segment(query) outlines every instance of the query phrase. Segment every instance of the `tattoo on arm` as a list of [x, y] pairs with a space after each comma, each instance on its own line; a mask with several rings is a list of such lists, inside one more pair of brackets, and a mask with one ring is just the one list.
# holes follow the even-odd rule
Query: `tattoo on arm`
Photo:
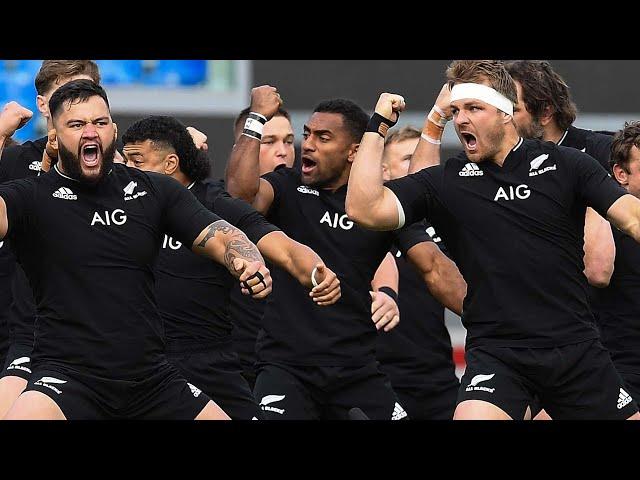
[[196, 246], [204, 248], [209, 240], [215, 237], [216, 233], [220, 232], [224, 235], [228, 235], [229, 239], [226, 243], [224, 257], [224, 262], [228, 269], [231, 269], [235, 258], [240, 258], [252, 261], [264, 261], [257, 248], [246, 236], [243, 232], [223, 220], [219, 220], [210, 225], [207, 229], [205, 236]]

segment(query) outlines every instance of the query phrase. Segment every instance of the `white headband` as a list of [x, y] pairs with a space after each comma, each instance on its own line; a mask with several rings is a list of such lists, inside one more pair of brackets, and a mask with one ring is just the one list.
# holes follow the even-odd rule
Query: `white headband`
[[513, 103], [503, 95], [494, 89], [485, 85], [473, 83], [465, 83], [461, 84], [456, 84], [451, 90], [450, 102], [462, 99], [471, 98], [477, 99], [494, 106], [505, 113], [513, 116]]

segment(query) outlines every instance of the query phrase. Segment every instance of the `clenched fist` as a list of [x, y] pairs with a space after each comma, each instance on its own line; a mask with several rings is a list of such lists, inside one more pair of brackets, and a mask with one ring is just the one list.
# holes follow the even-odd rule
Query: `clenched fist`
[[14, 101], [11, 101], [6, 104], [0, 114], [0, 137], [5, 138], [5, 139], [11, 137], [15, 132], [17, 130], [24, 126], [33, 116], [33, 112]]
[[251, 101], [250, 110], [266, 117], [267, 121], [273, 117], [283, 102], [276, 88], [268, 85], [264, 85], [252, 89], [251, 94]]

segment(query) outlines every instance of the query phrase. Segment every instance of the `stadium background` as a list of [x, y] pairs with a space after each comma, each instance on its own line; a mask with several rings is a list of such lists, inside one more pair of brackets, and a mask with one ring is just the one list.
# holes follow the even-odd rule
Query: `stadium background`
[[[233, 143], [233, 121], [237, 113], [249, 104], [250, 89], [254, 86], [269, 84], [277, 87], [284, 101], [284, 107], [291, 113], [298, 159], [302, 127], [315, 105], [323, 99], [342, 97], [354, 100], [370, 113], [382, 91], [401, 93], [407, 101], [407, 110], [401, 117], [399, 125], [411, 124], [420, 127], [444, 81], [444, 71], [450, 60], [180, 60], [98, 60], [103, 84], [108, 91], [113, 117], [122, 133], [135, 121], [148, 114], [164, 114], [176, 116], [186, 125], [192, 125], [207, 135], [212, 165], [212, 176], [221, 178]], [[579, 111], [576, 126], [589, 129], [614, 131], [623, 127], [625, 121], [640, 119], [640, 97], [635, 94], [636, 76], [640, 70], [640, 62], [632, 60], [557, 60], [550, 63], [568, 84]], [[12, 99], [36, 112], [34, 78], [41, 60], [0, 60], [0, 106]], [[465, 332], [456, 316], [447, 311], [447, 322], [455, 348], [456, 363], [461, 374]], [[37, 138], [45, 134], [45, 122], [34, 120], [13, 136], [19, 141]], [[444, 156], [456, 152], [459, 144], [452, 126], [448, 124], [443, 139]]]

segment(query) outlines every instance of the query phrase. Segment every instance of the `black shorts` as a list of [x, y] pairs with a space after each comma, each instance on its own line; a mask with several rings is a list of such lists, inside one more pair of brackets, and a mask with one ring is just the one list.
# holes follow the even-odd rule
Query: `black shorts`
[[28, 381], [30, 379], [32, 370], [31, 367], [31, 357], [33, 348], [33, 344], [29, 345], [21, 343], [12, 343], [9, 347], [2, 372], [0, 378], [8, 376], [12, 376], [19, 377]]
[[459, 383], [455, 382], [447, 385], [443, 385], [439, 387], [414, 389], [394, 387], [394, 390], [400, 400], [400, 403], [406, 411], [410, 420], [452, 420], [456, 405], [459, 387]]
[[79, 372], [74, 369], [45, 364], [36, 366], [25, 391], [34, 390], [42, 393], [53, 399], [68, 420], [111, 419], [162, 419], [193, 420], [203, 409], [210, 398], [196, 386], [187, 382], [174, 367], [166, 363], [158, 364], [156, 372], [140, 380], [114, 380]]
[[255, 397], [260, 403], [264, 416], [268, 420], [309, 420], [324, 419], [347, 420], [351, 409], [358, 407], [370, 420], [399, 420], [407, 418], [407, 414], [401, 405], [387, 378], [380, 369], [377, 360], [364, 366], [354, 367], [318, 367], [266, 364], [259, 366], [254, 392]]
[[180, 353], [168, 352], [167, 357], [170, 363], [175, 366], [182, 376], [200, 388], [234, 420], [257, 420], [263, 417], [260, 409], [246, 380], [242, 375], [242, 368], [236, 354], [229, 347], [213, 350], [208, 346], [205, 350]]
[[598, 339], [552, 348], [475, 347], [465, 353], [467, 366], [459, 389], [458, 403], [467, 400], [483, 400], [499, 407], [514, 419], [523, 419], [527, 408], [537, 398], [540, 404], [553, 419], [626, 419], [638, 411], [636, 403], [627, 397], [622, 379], [613, 365], [608, 352]]

